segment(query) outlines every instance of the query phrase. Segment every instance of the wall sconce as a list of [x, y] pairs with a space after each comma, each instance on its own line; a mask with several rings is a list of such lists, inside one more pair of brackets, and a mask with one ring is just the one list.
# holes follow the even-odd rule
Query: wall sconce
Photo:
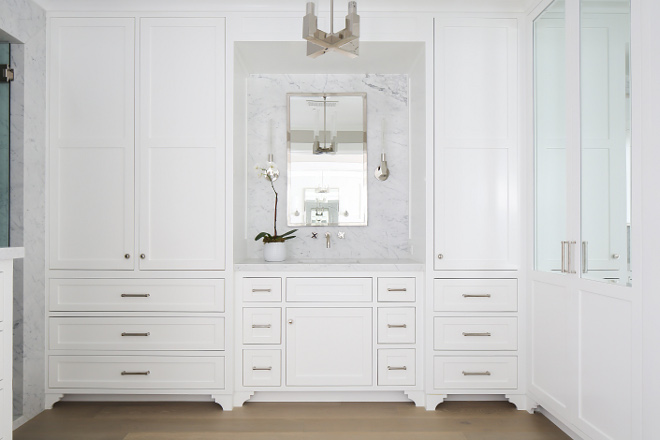
[[386, 125], [385, 120], [382, 121], [381, 144], [382, 151], [381, 154], [381, 163], [377, 167], [374, 173], [375, 177], [376, 178], [381, 181], [384, 181], [388, 179], [390, 173], [388, 168], [385, 151], [385, 133]]

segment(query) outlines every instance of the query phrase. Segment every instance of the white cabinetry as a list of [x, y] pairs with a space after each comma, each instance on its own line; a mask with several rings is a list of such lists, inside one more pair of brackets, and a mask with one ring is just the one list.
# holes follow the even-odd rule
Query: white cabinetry
[[[50, 82], [50, 269], [143, 270], [223, 270], [225, 258], [225, 193], [224, 154], [225, 132], [224, 111], [225, 89], [224, 18], [176, 18], [51, 18]], [[184, 66], [190, 78], [183, 80], [178, 66]], [[137, 41], [135, 32], [136, 24], [140, 30]], [[136, 46], [140, 49], [135, 66]], [[175, 63], [172, 53], [180, 54]]]
[[5, 255], [0, 255], [0, 358], [1, 362], [0, 369], [0, 440], [10, 440], [12, 436], [13, 410], [12, 388], [13, 368], [13, 297], [13, 258], [22, 258], [24, 253], [22, 248], [1, 249]]

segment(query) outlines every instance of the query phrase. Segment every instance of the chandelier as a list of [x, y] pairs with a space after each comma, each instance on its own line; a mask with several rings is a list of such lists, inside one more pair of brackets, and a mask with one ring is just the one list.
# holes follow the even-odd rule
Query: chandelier
[[359, 16], [357, 13], [357, 5], [355, 1], [348, 1], [348, 14], [346, 17], [346, 27], [342, 30], [336, 33], [334, 31], [334, 15], [333, 0], [330, 0], [330, 34], [318, 29], [317, 18], [315, 14], [315, 4], [312, 2], [308, 2], [306, 8], [306, 14], [303, 20], [303, 38], [307, 40], [307, 56], [315, 58], [329, 51], [334, 51], [355, 59], [359, 53]]

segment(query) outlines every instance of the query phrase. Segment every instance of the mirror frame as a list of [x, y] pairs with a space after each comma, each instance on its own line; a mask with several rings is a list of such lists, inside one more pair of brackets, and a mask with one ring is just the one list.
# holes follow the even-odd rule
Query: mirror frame
[[[286, 212], [287, 222], [287, 226], [312, 227], [366, 226], [368, 225], [368, 183], [367, 174], [368, 166], [367, 143], [368, 126], [367, 121], [367, 92], [342, 92], [340, 93], [286, 93], [287, 105], [287, 207]], [[313, 225], [301, 222], [295, 223], [290, 221], [289, 210], [289, 205], [291, 198], [291, 179], [292, 175], [291, 170], [291, 97], [307, 97], [311, 98], [328, 97], [334, 97], [347, 96], [362, 97], [364, 137], [363, 140], [363, 168], [362, 172], [363, 176], [362, 184], [364, 188], [364, 192], [362, 196], [362, 203], [364, 207], [364, 222], [337, 222], [336, 224], [320, 225]]]

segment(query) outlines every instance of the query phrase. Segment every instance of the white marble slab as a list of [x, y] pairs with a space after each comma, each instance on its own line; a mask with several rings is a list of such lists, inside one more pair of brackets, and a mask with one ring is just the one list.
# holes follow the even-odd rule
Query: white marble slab
[[10, 260], [24, 258], [25, 254], [25, 248], [21, 247], [10, 247], [6, 248], [0, 248], [0, 260]]
[[315, 260], [311, 259], [295, 260], [286, 260], [282, 262], [265, 262], [260, 258], [245, 261], [234, 265], [235, 272], [304, 272], [308, 273], [323, 272], [422, 272], [424, 269], [424, 264], [413, 260], [405, 259], [399, 260], [377, 259], [368, 259], [370, 258], [351, 260]]

